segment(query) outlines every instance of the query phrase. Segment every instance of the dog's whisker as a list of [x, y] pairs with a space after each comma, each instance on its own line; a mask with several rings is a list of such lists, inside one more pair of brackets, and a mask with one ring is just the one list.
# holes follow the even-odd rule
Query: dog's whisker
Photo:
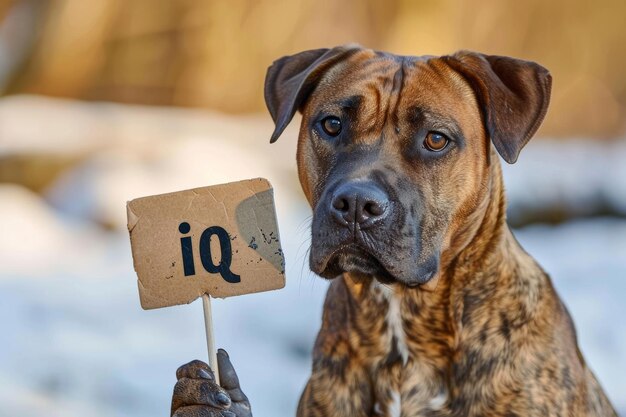
[[312, 215], [309, 215], [299, 223], [299, 224], [296, 228], [296, 234], [299, 234], [303, 232], [305, 228], [311, 229], [310, 228], [312, 221]]
[[[302, 259], [299, 280], [299, 295], [301, 292], [301, 286], [304, 274], [304, 269], [306, 264], [306, 260], [307, 260], [310, 254], [311, 247], [309, 246], [305, 252], [304, 257], [304, 259]], [[312, 272], [311, 270], [307, 268], [307, 279], [311, 277]]]

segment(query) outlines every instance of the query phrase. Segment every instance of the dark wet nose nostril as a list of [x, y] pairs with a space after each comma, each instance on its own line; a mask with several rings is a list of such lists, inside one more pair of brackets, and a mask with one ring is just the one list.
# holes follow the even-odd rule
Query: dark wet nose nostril
[[371, 216], [379, 216], [383, 214], [384, 212], [384, 208], [379, 204], [377, 202], [369, 201], [368, 203], [367, 201], [363, 207], [364, 214], [365, 213]]
[[349, 205], [348, 201], [344, 198], [335, 198], [332, 203], [333, 208], [340, 211], [344, 212], [349, 210]]

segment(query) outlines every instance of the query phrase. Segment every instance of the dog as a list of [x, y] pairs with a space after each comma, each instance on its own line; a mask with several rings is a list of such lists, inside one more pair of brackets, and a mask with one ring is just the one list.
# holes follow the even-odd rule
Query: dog
[[[572, 320], [543, 269], [521, 247], [506, 224], [506, 205], [499, 157], [512, 164], [544, 119], [550, 99], [551, 76], [544, 67], [532, 62], [465, 51], [446, 56], [400, 56], [350, 45], [307, 51], [279, 59], [268, 69], [265, 86], [265, 101], [276, 126], [270, 141], [276, 141], [298, 110], [302, 115], [297, 154], [299, 180], [313, 211], [310, 267], [317, 275], [332, 280], [326, 298], [321, 329], [314, 346], [312, 374], [298, 405], [298, 417], [419, 416], [617, 416], [579, 350]], [[173, 416], [225, 415], [250, 416], [252, 411], [225, 352], [219, 353], [223, 389], [217, 385], [207, 364], [196, 361], [179, 368], [173, 401]]]

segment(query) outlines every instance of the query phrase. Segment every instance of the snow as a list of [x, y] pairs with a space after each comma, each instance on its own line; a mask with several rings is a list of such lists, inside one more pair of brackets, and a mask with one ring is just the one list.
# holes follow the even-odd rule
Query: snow
[[599, 141], [575, 139], [567, 141], [543, 141], [531, 142], [522, 152], [516, 164], [510, 165], [503, 163], [503, 170], [509, 203], [509, 217], [515, 223], [532, 213], [564, 210], [577, 217], [609, 212], [626, 217], [626, 141]]
[[[296, 122], [274, 146], [267, 145], [271, 129], [265, 117], [230, 117], [186, 111], [20, 97], [0, 100], [0, 154], [43, 152], [83, 155], [82, 161], [53, 183], [42, 197], [17, 185], [0, 184], [0, 322], [3, 338], [0, 349], [0, 415], [41, 416], [120, 416], [131, 417], [168, 415], [176, 368], [189, 360], [207, 358], [201, 303], [143, 312], [140, 307], [125, 223], [125, 202], [135, 197], [251, 177], [264, 176], [274, 184], [281, 235], [287, 262], [287, 287], [283, 290], [214, 301], [216, 344], [228, 350], [256, 415], [292, 416], [310, 370], [310, 353], [319, 324], [326, 282], [309, 272], [307, 256], [310, 212], [299, 188], [295, 166]], [[596, 218], [571, 221], [556, 226], [534, 225], [515, 232], [521, 243], [551, 275], [576, 324], [581, 350], [619, 411], [626, 412], [626, 328], [626, 250], [626, 219]], [[505, 178], [513, 212], [524, 207], [539, 209], [564, 202], [576, 210], [604, 201], [626, 214], [626, 146], [621, 142], [590, 148], [589, 142], [545, 142], [531, 143], [516, 165], [505, 167]], [[25, 127], [25, 115], [41, 118]]]

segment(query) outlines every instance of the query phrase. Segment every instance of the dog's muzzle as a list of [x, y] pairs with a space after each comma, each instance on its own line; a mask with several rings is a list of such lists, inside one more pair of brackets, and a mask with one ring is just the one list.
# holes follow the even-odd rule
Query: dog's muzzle
[[326, 193], [319, 203], [315, 213], [313, 225], [313, 245], [311, 253], [311, 268], [318, 274], [327, 278], [333, 278], [344, 272], [358, 272], [376, 276], [387, 282], [393, 282], [394, 278], [385, 267], [381, 260], [386, 256], [380, 246], [385, 244], [381, 236], [388, 235], [389, 221], [392, 216], [393, 206], [388, 195], [378, 184], [368, 180], [351, 180], [339, 183], [333, 190]]
[[418, 228], [417, 220], [409, 221], [406, 216], [406, 210], [385, 191], [377, 182], [367, 179], [356, 179], [340, 182], [326, 191], [316, 206], [312, 226], [312, 242], [310, 262], [311, 269], [320, 276], [332, 279], [347, 271], [373, 276], [381, 282], [388, 283], [399, 282], [409, 286], [417, 286], [430, 280], [436, 273], [438, 266], [438, 256], [429, 256], [422, 260], [419, 255]]

